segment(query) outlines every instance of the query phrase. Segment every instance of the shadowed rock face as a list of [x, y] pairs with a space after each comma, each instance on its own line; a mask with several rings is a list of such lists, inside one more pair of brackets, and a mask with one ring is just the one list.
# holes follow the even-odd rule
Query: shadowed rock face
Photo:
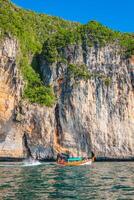
[[24, 84], [20, 75], [18, 67], [16, 64], [16, 57], [18, 53], [18, 44], [16, 40], [11, 38], [6, 38], [0, 45], [0, 157], [19, 157], [19, 158], [31, 156], [40, 160], [56, 158], [56, 152], [66, 149], [70, 150], [76, 155], [80, 155], [84, 156], [90, 154], [92, 149], [98, 157], [119, 158], [132, 158], [134, 155], [134, 73], [133, 69], [134, 65], [134, 59], [126, 60], [121, 56], [119, 47], [115, 45], [109, 45], [103, 48], [91, 48], [85, 47], [84, 49], [80, 46], [69, 46], [64, 49], [62, 53], [65, 59], [69, 60], [69, 63], [79, 66], [85, 64], [92, 77], [86, 81], [82, 78], [71, 75], [68, 70], [68, 64], [60, 63], [48, 64], [40, 55], [40, 63], [39, 67], [45, 84], [51, 84], [53, 87], [58, 100], [52, 108], [42, 107], [36, 104], [32, 105], [24, 101], [20, 102]]

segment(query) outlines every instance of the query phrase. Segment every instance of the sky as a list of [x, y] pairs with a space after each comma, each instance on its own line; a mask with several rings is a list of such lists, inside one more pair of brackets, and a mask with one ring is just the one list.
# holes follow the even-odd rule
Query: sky
[[12, 2], [21, 7], [36, 11], [40, 13], [43, 13], [64, 18], [64, 19], [78, 22], [85, 23], [84, 24], [91, 20], [95, 20], [115, 30], [121, 31], [124, 32], [134, 32], [134, 0], [12, 0]]

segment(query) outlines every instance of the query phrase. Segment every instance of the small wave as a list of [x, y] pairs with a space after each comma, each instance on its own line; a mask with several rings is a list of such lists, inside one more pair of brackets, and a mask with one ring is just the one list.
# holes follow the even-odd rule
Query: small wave
[[42, 163], [37, 160], [31, 159], [26, 160], [24, 161], [24, 165], [22, 166], [33, 166], [42, 165], [40, 164]]
[[86, 163], [80, 164], [83, 165], [91, 165], [92, 163], [92, 161], [87, 161]]

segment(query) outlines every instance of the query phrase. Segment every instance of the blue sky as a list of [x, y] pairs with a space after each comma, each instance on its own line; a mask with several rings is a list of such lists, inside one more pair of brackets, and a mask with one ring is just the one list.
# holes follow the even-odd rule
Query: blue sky
[[134, 0], [13, 0], [11, 1], [22, 7], [33, 10], [38, 12], [45, 13], [50, 15], [59, 16], [63, 18], [68, 20], [77, 21], [82, 23], [86, 23], [91, 20], [96, 20], [108, 26], [113, 29], [125, 32], [134, 32]]

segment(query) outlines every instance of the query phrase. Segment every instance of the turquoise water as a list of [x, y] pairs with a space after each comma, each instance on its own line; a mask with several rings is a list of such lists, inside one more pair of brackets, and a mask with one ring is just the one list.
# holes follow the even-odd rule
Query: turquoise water
[[91, 166], [67, 167], [60, 166], [53, 163], [44, 163], [40, 165], [34, 166], [27, 166], [21, 163], [0, 163], [0, 200], [63, 200], [93, 200], [102, 200], [100, 199], [113, 200], [117, 199], [120, 200], [134, 200], [134, 163], [130, 162], [118, 163], [115, 162], [111, 163], [105, 162], [107, 163], [101, 162], [103, 163], [95, 163]]

